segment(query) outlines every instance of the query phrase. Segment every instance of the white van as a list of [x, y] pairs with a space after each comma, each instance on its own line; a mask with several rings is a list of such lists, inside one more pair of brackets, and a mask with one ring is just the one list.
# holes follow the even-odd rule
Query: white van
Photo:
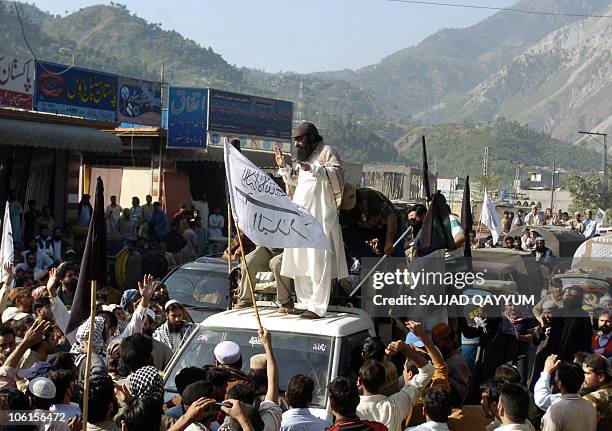
[[[272, 303], [260, 303], [259, 309], [262, 325], [271, 332], [273, 349], [279, 368], [281, 394], [286, 389], [289, 379], [296, 374], [310, 375], [315, 383], [311, 411], [315, 416], [332, 421], [326, 390], [328, 383], [338, 376], [347, 376], [351, 370], [351, 365], [358, 366], [362, 343], [369, 336], [375, 336], [374, 326], [370, 316], [361, 309], [341, 307], [330, 307], [326, 317], [321, 319], [307, 320], [294, 315], [283, 315], [278, 312], [278, 306]], [[213, 349], [220, 341], [231, 340], [240, 345], [243, 362], [243, 371], [248, 372], [250, 356], [264, 352], [258, 336], [258, 328], [253, 307], [236, 310], [231, 310], [212, 315], [203, 321], [167, 367], [164, 379], [166, 399], [176, 395], [175, 376], [182, 369], [189, 366], [202, 366], [214, 363]]]

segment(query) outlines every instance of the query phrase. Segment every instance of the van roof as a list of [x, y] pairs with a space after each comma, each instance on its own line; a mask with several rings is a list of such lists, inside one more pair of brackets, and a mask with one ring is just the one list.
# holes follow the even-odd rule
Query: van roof
[[[278, 306], [272, 303], [258, 303], [259, 313], [263, 328], [274, 331], [310, 334], [318, 334], [327, 336], [340, 337], [367, 330], [373, 333], [374, 329], [370, 316], [363, 310], [355, 308], [341, 307], [330, 307], [325, 318], [315, 319], [305, 319], [295, 315], [283, 315], [278, 312]], [[210, 327], [258, 329], [254, 308], [247, 308], [230, 310], [215, 314], [205, 319], [200, 325], [204, 327]]]

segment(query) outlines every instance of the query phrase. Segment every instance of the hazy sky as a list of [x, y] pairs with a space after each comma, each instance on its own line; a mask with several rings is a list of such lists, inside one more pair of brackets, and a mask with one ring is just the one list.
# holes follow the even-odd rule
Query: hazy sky
[[[492, 11], [407, 4], [377, 0], [156, 0], [117, 0], [131, 11], [151, 22], [161, 22], [163, 30], [174, 30], [219, 53], [231, 64], [256, 68], [272, 72], [285, 71], [308, 72], [349, 68], [353, 69], [372, 64], [400, 49], [416, 44], [426, 37], [445, 27], [459, 28], [469, 26], [492, 14]], [[97, 0], [35, 0], [35, 4], [43, 10], [62, 15], [90, 5], [111, 2]], [[454, 0], [453, 3], [476, 4], [507, 8], [514, 0]]]

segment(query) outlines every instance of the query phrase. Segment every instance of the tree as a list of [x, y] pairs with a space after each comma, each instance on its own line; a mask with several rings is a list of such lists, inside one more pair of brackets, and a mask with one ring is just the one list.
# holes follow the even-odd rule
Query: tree
[[502, 178], [496, 175], [494, 176], [478, 176], [476, 179], [478, 186], [478, 190], [483, 193], [485, 189], [490, 193], [493, 191], [498, 190], [501, 179]]
[[603, 191], [603, 177], [596, 173], [591, 173], [586, 175], [573, 174], [568, 177], [567, 184], [567, 188], [572, 197], [572, 204], [570, 208], [571, 211], [578, 211], [582, 212], [588, 209], [600, 208], [605, 209]]

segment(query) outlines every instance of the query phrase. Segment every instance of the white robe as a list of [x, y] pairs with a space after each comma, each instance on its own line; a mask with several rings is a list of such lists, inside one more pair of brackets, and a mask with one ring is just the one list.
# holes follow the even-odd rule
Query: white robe
[[[308, 210], [321, 225], [331, 245], [331, 251], [308, 248], [288, 248], [284, 250], [281, 269], [281, 275], [293, 278], [298, 301], [297, 308], [306, 309], [322, 317], [325, 316], [329, 302], [332, 279], [340, 279], [348, 277], [348, 271], [338, 213], [338, 203], [335, 196], [339, 192], [341, 197], [341, 190], [332, 191], [330, 177], [342, 178], [342, 166], [335, 164], [321, 165], [319, 160], [326, 158], [325, 154], [317, 160], [321, 153], [333, 153], [339, 163], [335, 150], [325, 144], [319, 144], [321, 148], [317, 148], [308, 161], [313, 168], [309, 171], [297, 168], [297, 178], [291, 175], [292, 170], [288, 167], [282, 168], [279, 171], [288, 187], [295, 187], [292, 201]], [[337, 187], [343, 188], [342, 182], [338, 181]]]

